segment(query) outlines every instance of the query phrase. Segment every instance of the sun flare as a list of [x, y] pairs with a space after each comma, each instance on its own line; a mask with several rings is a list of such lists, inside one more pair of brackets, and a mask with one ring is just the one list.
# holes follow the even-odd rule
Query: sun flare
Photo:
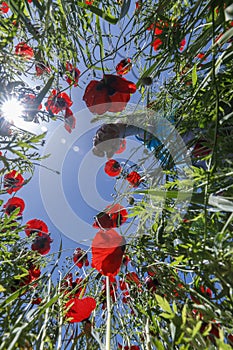
[[15, 118], [22, 116], [24, 109], [23, 105], [15, 98], [11, 98], [11, 99], [5, 101], [2, 105], [1, 110], [5, 119], [11, 122], [15, 120]]

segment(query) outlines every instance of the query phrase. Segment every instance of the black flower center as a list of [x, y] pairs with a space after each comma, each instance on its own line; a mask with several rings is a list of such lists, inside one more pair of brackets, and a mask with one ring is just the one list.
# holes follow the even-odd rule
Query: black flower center
[[56, 103], [55, 103], [58, 108], [63, 108], [67, 106], [65, 105], [67, 105], [65, 100], [63, 98], [59, 97], [58, 97], [56, 101]]

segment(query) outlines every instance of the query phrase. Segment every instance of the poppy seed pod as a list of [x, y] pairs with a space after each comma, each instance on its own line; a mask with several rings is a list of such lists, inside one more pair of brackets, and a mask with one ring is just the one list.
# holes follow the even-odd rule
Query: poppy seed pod
[[150, 77], [145, 77], [141, 79], [141, 84], [147, 86], [148, 86], [152, 85], [153, 81], [154, 80]]

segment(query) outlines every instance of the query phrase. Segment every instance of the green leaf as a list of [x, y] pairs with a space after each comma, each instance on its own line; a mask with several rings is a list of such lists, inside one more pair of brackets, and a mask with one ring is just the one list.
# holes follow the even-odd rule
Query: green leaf
[[192, 83], [193, 87], [195, 87], [197, 82], [197, 66], [195, 63], [192, 70]]
[[177, 257], [174, 259], [176, 260], [171, 263], [170, 262], [170, 266], [173, 266], [171, 267], [179, 265], [183, 260], [184, 259], [184, 255], [182, 255]]
[[4, 292], [6, 290], [1, 284], [0, 287], [0, 292]]
[[166, 299], [157, 294], [156, 293], [155, 297], [158, 304], [163, 310], [169, 312], [167, 313], [173, 314], [172, 310], [170, 306], [170, 305]]
[[194, 328], [192, 334], [193, 339], [199, 331], [202, 325], [202, 321], [200, 320], [201, 321], [197, 322], [196, 326]]
[[21, 158], [25, 160], [27, 160], [27, 158], [24, 154], [19, 151], [12, 148], [11, 151], [13, 153], [17, 155]]
[[157, 350], [164, 350], [165, 349], [163, 345], [160, 341], [156, 339], [154, 342], [155, 345]]
[[187, 316], [187, 306], [186, 303], [183, 307], [182, 312], [182, 320], [184, 326], [186, 324]]
[[37, 135], [31, 137], [28, 141], [28, 142], [33, 143], [37, 143], [44, 139], [46, 135], [47, 132], [44, 132], [44, 133]]
[[160, 316], [167, 319], [171, 319], [175, 317], [175, 314], [171, 313], [173, 314], [167, 313], [161, 313]]
[[173, 303], [174, 304], [172, 304], [174, 312], [177, 313], [178, 311], [177, 306], [174, 300]]
[[54, 80], [54, 76], [51, 76], [50, 79], [49, 79], [44, 87], [37, 96], [35, 100], [35, 108], [39, 106], [51, 87]]

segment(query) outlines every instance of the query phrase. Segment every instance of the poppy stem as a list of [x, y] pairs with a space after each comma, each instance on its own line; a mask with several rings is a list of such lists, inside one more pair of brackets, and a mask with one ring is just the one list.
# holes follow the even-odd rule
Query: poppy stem
[[110, 285], [109, 278], [110, 277], [106, 276], [106, 292], [107, 310], [107, 319], [106, 336], [106, 350], [111, 350], [111, 309], [110, 292]]

